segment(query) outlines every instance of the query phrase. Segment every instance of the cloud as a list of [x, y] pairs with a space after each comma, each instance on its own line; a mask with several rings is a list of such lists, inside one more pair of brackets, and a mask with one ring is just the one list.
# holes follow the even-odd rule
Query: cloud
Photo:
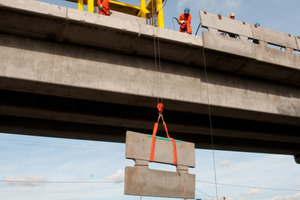
[[224, 162], [223, 160], [220, 164], [220, 166], [221, 168], [230, 167], [230, 161], [226, 160]]
[[116, 173], [111, 176], [108, 177], [109, 180], [119, 181], [120, 182], [124, 181], [124, 170], [118, 170]]
[[252, 189], [248, 192], [240, 194], [242, 195], [240, 196], [250, 196], [254, 195], [259, 194], [260, 190], [258, 189]]
[[22, 176], [17, 178], [11, 177], [9, 177], [5, 179], [4, 183], [9, 185], [12, 186], [21, 186], [19, 185], [28, 186], [37, 186], [43, 183], [43, 184], [48, 182], [48, 181], [44, 176], [34, 177], [26, 176]]
[[300, 198], [300, 193], [295, 193], [297, 194], [283, 196], [279, 196], [271, 198], [270, 200], [299, 200]]

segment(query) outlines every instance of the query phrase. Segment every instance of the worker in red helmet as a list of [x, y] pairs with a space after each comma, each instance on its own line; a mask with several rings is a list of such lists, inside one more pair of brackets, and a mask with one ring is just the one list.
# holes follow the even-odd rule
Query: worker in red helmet
[[109, 7], [109, 0], [98, 0], [97, 2], [99, 10], [99, 14], [104, 15], [110, 16], [111, 12], [110, 8]]
[[180, 25], [180, 32], [185, 32], [189, 34], [192, 34], [191, 24], [191, 20], [192, 18], [190, 13], [190, 9], [189, 8], [185, 8], [184, 11], [184, 13], [180, 15], [179, 19], [177, 20]]
[[230, 15], [230, 19], [235, 20], [235, 13], [231, 12]]

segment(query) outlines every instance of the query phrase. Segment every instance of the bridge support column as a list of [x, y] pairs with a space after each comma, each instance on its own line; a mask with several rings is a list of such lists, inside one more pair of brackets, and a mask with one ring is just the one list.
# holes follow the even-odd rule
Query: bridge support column
[[298, 164], [300, 164], [300, 155], [294, 155], [295, 162]]

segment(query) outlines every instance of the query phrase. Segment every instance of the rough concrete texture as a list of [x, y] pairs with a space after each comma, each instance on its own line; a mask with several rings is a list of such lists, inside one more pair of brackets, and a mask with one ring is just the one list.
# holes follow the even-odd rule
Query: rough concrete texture
[[125, 173], [124, 194], [130, 195], [145, 196], [168, 197], [174, 198], [191, 199], [195, 198], [195, 174], [183, 173], [180, 175], [176, 172], [171, 172], [156, 170], [152, 170], [145, 166], [136, 166], [134, 167], [125, 167]]
[[[204, 43], [204, 47], [207, 49], [215, 50], [216, 49], [225, 53], [229, 53], [238, 55], [249, 58], [254, 59], [256, 58], [256, 52], [255, 45], [250, 43], [247, 41], [243, 41], [233, 38], [221, 36], [214, 34], [210, 32], [206, 32], [204, 31], [202, 35]], [[243, 51], [240, 50], [243, 49]], [[227, 48], [230, 47], [232, 48]]]
[[226, 17], [222, 16], [219, 19], [218, 15], [213, 14], [202, 11], [200, 11], [200, 22], [202, 27], [210, 28], [212, 29], [229, 32], [231, 33], [235, 33], [242, 36], [250, 37], [252, 36], [252, 32], [251, 25], [237, 20], [232, 20]]
[[[232, 20], [225, 17], [220, 18], [216, 15], [200, 11], [201, 26], [208, 28], [208, 32], [203, 31], [203, 40], [204, 48], [216, 51], [221, 51], [225, 53], [228, 53], [250, 58], [245, 65], [232, 69], [242, 74], [246, 74], [261, 77], [262, 73], [264, 78], [272, 79], [292, 83], [298, 82], [300, 65], [300, 55], [295, 54], [293, 50], [298, 48], [295, 36], [268, 29], [263, 27], [259, 27], [236, 20]], [[225, 37], [220, 35], [219, 31], [233, 33], [239, 36], [238, 38]], [[249, 39], [258, 41], [258, 44], [250, 42]], [[222, 67], [216, 67], [220, 69], [230, 71], [230, 69], [225, 69]], [[272, 65], [261, 64], [261, 62], [272, 64]], [[211, 66], [216, 66], [216, 63], [212, 63]], [[275, 65], [281, 65], [277, 68]], [[225, 55], [223, 59], [227, 59]]]
[[[275, 114], [281, 114], [300, 117], [300, 111], [294, 112], [294, 109], [287, 110], [283, 113], [277, 108], [288, 107], [293, 107], [299, 104], [299, 99], [290, 98], [292, 93], [295, 96], [300, 96], [299, 89], [265, 83], [245, 78], [228, 75], [224, 76], [222, 73], [214, 72], [210, 72], [208, 83], [205, 82], [204, 72], [201, 70], [182, 66], [177, 64], [164, 62], [162, 72], [158, 73], [153, 65], [153, 60], [149, 59], [118, 54], [104, 51], [65, 45], [38, 40], [26, 39], [20, 37], [0, 34], [0, 41], [3, 51], [0, 56], [3, 61], [1, 63], [1, 77], [8, 77], [18, 79], [84, 88], [90, 88], [102, 91], [109, 91], [117, 93], [150, 97], [154, 98], [159, 96], [165, 99], [172, 99], [176, 101], [203, 104], [208, 104], [207, 89], [209, 90], [209, 103], [216, 106]], [[157, 88], [158, 84], [164, 85], [160, 90]]]
[[[153, 128], [153, 111], [158, 97], [163, 98], [169, 114], [167, 118], [169, 128], [180, 138], [195, 142], [197, 148], [210, 148], [210, 130], [207, 121], [207, 105], [209, 102], [213, 119], [216, 149], [222, 149], [289, 154], [299, 155], [300, 91], [299, 55], [265, 46], [268, 41], [263, 41], [259, 44], [245, 43], [245, 36], [235, 42], [230, 38], [218, 35], [216, 28], [211, 28], [203, 38], [141, 24], [133, 20], [119, 19], [51, 5], [33, 1], [10, 0], [0, 0], [0, 57], [2, 61], [0, 65], [1, 123], [0, 127], [2, 132], [41, 134], [51, 136], [124, 142], [126, 130], [149, 130]], [[154, 39], [160, 47], [160, 67], [154, 64]], [[253, 45], [256, 55], [253, 59]]]
[[[142, 134], [130, 131], [127, 131], [126, 136], [126, 158], [129, 159], [150, 160], [150, 154], [152, 139], [149, 135]], [[180, 142], [176, 142], [177, 157], [177, 161], [178, 165], [190, 167], [195, 167], [195, 145], [192, 143], [182, 141]], [[164, 140], [157, 138], [155, 143], [154, 160], [152, 161], [161, 163], [172, 164], [174, 163], [173, 152], [173, 144], [171, 140]]]
[[[261, 31], [266, 42], [273, 43], [280, 46], [284, 45], [295, 46], [296, 42], [292, 43], [291, 37], [286, 34], [262, 28], [254, 30], [252, 25], [235, 20], [234, 21], [224, 17], [220, 20], [217, 15], [200, 13], [202, 25], [209, 28], [209, 30], [213, 35], [219, 30], [236, 33], [240, 36], [239, 42], [235, 40], [233, 51], [232, 38], [223, 38], [215, 36], [203, 38], [198, 36], [185, 34], [175, 31], [152, 27], [143, 23], [135, 17], [125, 18], [103, 16], [95, 14], [68, 8], [32, 1], [12, 0], [0, 0], [1, 6], [1, 14], [0, 31], [12, 34], [19, 34], [31, 37], [90, 46], [108, 49], [123, 53], [153, 57], [155, 53], [153, 47], [154, 36], [160, 45], [160, 58], [185, 64], [197, 66], [203, 65], [204, 54], [207, 56], [206, 61], [208, 67], [220, 70], [230, 71], [236, 73], [274, 80], [296, 85], [300, 85], [300, 76], [298, 72], [300, 56], [289, 56], [294, 51], [282, 52], [279, 49], [274, 56], [273, 51], [255, 52], [261, 56], [252, 58], [253, 43], [249, 43], [249, 47], [246, 46], [248, 38], [253, 38], [253, 31]], [[256, 69], [258, 65], [265, 68], [271, 73], [270, 77]], [[281, 58], [278, 63], [270, 62], [271, 58], [281, 53]], [[235, 60], [241, 60], [244, 61], [238, 65], [230, 60], [231, 56]], [[280, 36], [277, 43], [276, 44], [276, 33]], [[214, 51], [214, 56], [210, 56], [210, 51]], [[215, 44], [211, 42], [218, 42], [218, 45], [213, 48]], [[202, 50], [206, 45], [207, 51]], [[273, 65], [281, 65], [279, 68]], [[22, 21], [18, 20], [22, 16]], [[234, 63], [235, 67], [231, 67]]]
[[295, 37], [297, 44], [297, 48], [300, 52], [300, 36], [295, 36]]
[[[148, 162], [150, 159], [150, 154], [152, 138], [144, 134], [128, 131], [126, 132], [126, 158], [133, 159], [135, 160], [135, 167], [125, 167], [125, 175], [124, 194], [143, 196], [150, 196], [167, 197], [178, 198], [195, 199], [195, 174], [188, 174], [188, 166], [195, 167], [195, 151], [193, 143], [183, 142], [176, 142], [177, 156], [178, 161], [177, 170], [180, 172], [173, 172], [158, 170], [152, 170], [148, 168]], [[156, 138], [155, 149], [154, 162], [169, 164], [173, 164], [173, 150], [172, 141], [164, 140]]]

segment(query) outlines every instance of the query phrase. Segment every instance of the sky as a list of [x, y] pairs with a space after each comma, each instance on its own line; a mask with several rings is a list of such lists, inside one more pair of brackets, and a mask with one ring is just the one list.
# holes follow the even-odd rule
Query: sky
[[[123, 180], [125, 167], [134, 165], [134, 161], [125, 159], [125, 144], [64, 139], [19, 135], [0, 133], [0, 200], [31, 200], [35, 199], [52, 200], [102, 200], [106, 199], [117, 200], [137, 200], [141, 197], [124, 195], [124, 185]], [[292, 156], [222, 151], [215, 151], [200, 149], [196, 149], [196, 167], [189, 172], [196, 174], [196, 199], [213, 200], [224, 197], [229, 200], [300, 200], [300, 165], [296, 164]], [[179, 1], [168, 0], [164, 8], [165, 28], [178, 31], [179, 27], [171, 18], [180, 16], [186, 6], [191, 8], [193, 33], [195, 33], [200, 20], [198, 15], [199, 9], [215, 14], [220, 14], [224, 16], [229, 16], [230, 12], [235, 12], [237, 20], [253, 23], [259, 22], [263, 27], [295, 35], [300, 35], [299, 17], [300, 0], [183, 0]], [[41, 1], [77, 9], [78, 5], [60, 0], [39, 0]], [[175, 168], [171, 166], [150, 164], [150, 168], [175, 171]], [[122, 0], [124, 2], [138, 5], [139, 0]], [[144, 197], [141, 199], [158, 199], [162, 198]], [[218, 184], [214, 185], [216, 179]], [[216, 167], [214, 172], [214, 162]]]

